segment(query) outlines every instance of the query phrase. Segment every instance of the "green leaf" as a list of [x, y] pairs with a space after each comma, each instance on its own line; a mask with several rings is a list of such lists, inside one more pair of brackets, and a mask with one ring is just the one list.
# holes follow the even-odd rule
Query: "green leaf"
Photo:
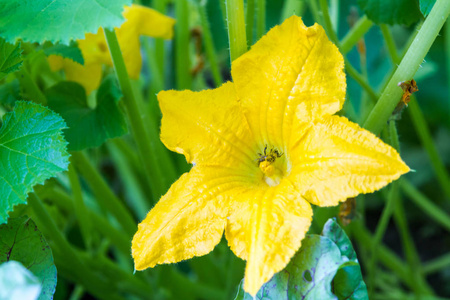
[[[368, 299], [366, 286], [362, 280], [360, 268], [356, 259], [356, 255], [350, 242], [344, 231], [339, 227], [335, 220], [330, 220], [325, 224], [323, 232], [324, 236], [314, 235], [308, 235], [302, 242], [302, 246], [285, 269], [273, 276], [271, 280], [264, 284], [256, 296], [256, 299], [273, 300], [319, 299], [323, 300], [334, 299]], [[243, 291], [241, 282], [236, 300], [244, 299], [251, 300], [254, 298]]]
[[13, 260], [18, 261], [35, 275], [40, 283], [42, 288], [39, 298], [41, 300], [52, 299], [54, 294], [57, 280], [57, 274], [53, 259], [52, 252], [45, 239], [32, 220], [27, 217], [13, 218], [9, 219], [8, 223], [0, 226], [0, 262], [4, 262]]
[[27, 195], [34, 185], [42, 183], [47, 179], [54, 176], [59, 172], [67, 170], [69, 156], [66, 150], [67, 142], [63, 139], [62, 131], [66, 126], [62, 118], [48, 109], [37, 104], [29, 102], [17, 101], [14, 110], [4, 115], [2, 127], [0, 129], [0, 203], [0, 224], [5, 223], [8, 217], [8, 212], [12, 210], [14, 205], [26, 202]]
[[[333, 281], [334, 293], [340, 299], [368, 299], [367, 288], [363, 280], [360, 267], [360, 266], [356, 264], [354, 265], [344, 266], [339, 269]], [[341, 253], [341, 255], [346, 257], [351, 261], [358, 263], [357, 257], [350, 240], [334, 218], [329, 220], [328, 220], [323, 229], [322, 235], [329, 238], [331, 240], [337, 245]]]
[[420, 10], [425, 17], [429, 14], [436, 1], [437, 0], [420, 0]]
[[410, 25], [415, 22], [418, 21], [421, 16], [418, 3], [414, 0], [358, 0], [358, 4], [368, 17], [368, 18], [378, 24], [383, 23], [392, 25], [395, 24], [401, 24]]
[[49, 107], [62, 116], [65, 120], [69, 128], [65, 130], [65, 135], [69, 143], [69, 150], [81, 150], [87, 148], [97, 147], [101, 145], [108, 139], [120, 136], [127, 133], [127, 127], [124, 115], [118, 105], [118, 101], [122, 95], [113, 77], [108, 77], [102, 84], [97, 93], [97, 106], [93, 109], [88, 106], [85, 91], [79, 84], [72, 82], [62, 82], [49, 89], [46, 91]]
[[45, 41], [58, 42], [65, 44], [69, 44], [70, 40], [77, 39], [83, 39], [86, 33], [96, 33], [101, 26], [110, 29], [120, 26], [124, 21], [122, 14], [124, 6], [132, 5], [130, 0], [115, 0], [117, 1], [103, 0], [88, 1], [82, 0], [42, 0], [38, 1], [32, 0], [0, 0], [0, 36], [4, 37], [7, 41], [14, 42], [18, 39], [30, 42], [36, 42], [41, 43]]
[[56, 55], [61, 56], [61, 57], [70, 59], [73, 61], [82, 65], [84, 65], [84, 58], [83, 58], [81, 50], [75, 45], [71, 43], [71, 45], [69, 46], [61, 44], [58, 44], [50, 47], [44, 50], [44, 52], [47, 56], [52, 55]]
[[19, 69], [23, 62], [21, 54], [22, 52], [20, 44], [14, 45], [5, 41], [3, 38], [0, 38], [0, 80], [5, 76], [10, 73]]
[[28, 299], [33, 300], [38, 298], [41, 292], [41, 285], [37, 277], [36, 277], [19, 262], [13, 261], [8, 261], [0, 265], [0, 299], [5, 300], [17, 300]]

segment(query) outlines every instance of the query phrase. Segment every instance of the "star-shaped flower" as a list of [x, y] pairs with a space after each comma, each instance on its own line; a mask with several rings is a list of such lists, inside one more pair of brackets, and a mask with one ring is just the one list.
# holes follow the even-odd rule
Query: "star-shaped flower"
[[[147, 7], [136, 5], [124, 8], [123, 16], [126, 20], [121, 27], [115, 29], [128, 72], [131, 78], [136, 79], [139, 77], [142, 65], [142, 60], [140, 52], [140, 43], [139, 39], [141, 35], [159, 38], [171, 39], [173, 35], [173, 28], [175, 20]], [[87, 33], [84, 40], [78, 40], [78, 45], [81, 50], [84, 60], [84, 65], [81, 65], [69, 59], [64, 59], [60, 56], [53, 55], [49, 57], [50, 65], [54, 71], [64, 69], [67, 80], [78, 82], [85, 88], [87, 94], [97, 89], [100, 84], [102, 75], [102, 65], [104, 64], [112, 67], [113, 65], [103, 30], [101, 27], [96, 34]]]
[[233, 83], [229, 82], [216, 89], [198, 92], [184, 91], [165, 91], [158, 94], [162, 115], [161, 139], [169, 149], [184, 154], [193, 167], [178, 180], [147, 215], [133, 239], [132, 250], [136, 271], [160, 264], [176, 262], [209, 253], [221, 239], [224, 230], [230, 247], [237, 256], [247, 261], [244, 287], [252, 296], [277, 272], [283, 269], [298, 249], [310, 225], [312, 217], [311, 205], [332, 206], [350, 197], [379, 189], [409, 170], [395, 150], [364, 129], [342, 117], [333, 115], [343, 107], [346, 85], [343, 70], [343, 59], [337, 48], [328, 40], [323, 29], [318, 24], [307, 28], [299, 17], [293, 16], [271, 30], [246, 53], [232, 63]]

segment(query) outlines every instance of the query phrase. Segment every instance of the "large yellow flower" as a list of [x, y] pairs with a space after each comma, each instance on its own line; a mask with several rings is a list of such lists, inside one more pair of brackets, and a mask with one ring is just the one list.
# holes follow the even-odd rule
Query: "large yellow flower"
[[[160, 13], [152, 9], [138, 5], [134, 5], [124, 8], [123, 16], [126, 20], [121, 27], [115, 29], [128, 72], [131, 78], [138, 79], [142, 65], [139, 37], [142, 35], [159, 38], [171, 39], [173, 35], [173, 28], [175, 20]], [[62, 57], [53, 55], [49, 57], [50, 65], [54, 71], [64, 68], [67, 80], [78, 82], [85, 88], [87, 94], [98, 88], [101, 82], [102, 70], [102, 64], [113, 66], [104, 33], [101, 27], [96, 34], [87, 33], [84, 40], [78, 40], [78, 45], [81, 50], [84, 60], [84, 66], [76, 63], [69, 59], [63, 59]]]
[[298, 17], [293, 16], [270, 31], [245, 54], [232, 63], [233, 83], [229, 82], [216, 89], [199, 92], [183, 91], [167, 91], [159, 93], [158, 98], [163, 115], [161, 133], [161, 139], [169, 149], [184, 154], [193, 167], [176, 182], [141, 223], [132, 243], [132, 251], [137, 271], [160, 264], [176, 262], [210, 252], [220, 240], [224, 231], [232, 251], [247, 262], [244, 289], [254, 296], [263, 283], [285, 267], [298, 249], [311, 223], [312, 213], [311, 205], [331, 206], [362, 193], [369, 193], [384, 186], [409, 170], [395, 150], [364, 129], [342, 117], [332, 115], [342, 108], [346, 87], [342, 56], [318, 24], [307, 28]]

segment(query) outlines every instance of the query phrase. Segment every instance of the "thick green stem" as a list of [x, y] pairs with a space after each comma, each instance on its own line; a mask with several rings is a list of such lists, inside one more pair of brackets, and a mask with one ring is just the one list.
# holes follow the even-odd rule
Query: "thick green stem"
[[338, 43], [338, 39], [336, 33], [333, 28], [332, 22], [329, 13], [327, 0], [319, 0], [322, 12], [324, 22], [324, 26], [329, 38], [333, 43], [337, 45]]
[[72, 154], [72, 159], [78, 169], [90, 186], [98, 202], [103, 208], [112, 213], [112, 214], [130, 236], [135, 233], [137, 229], [137, 225], [127, 207], [116, 196], [94, 166], [84, 154], [80, 152], [77, 152]]
[[369, 30], [373, 25], [373, 22], [366, 17], [365, 15], [359, 19], [356, 23], [343, 38], [340, 43], [340, 52], [344, 55], [350, 51], [358, 42]]
[[189, 46], [190, 33], [189, 24], [189, 15], [188, 4], [187, 0], [175, 0], [175, 17], [177, 21], [175, 28], [175, 46], [176, 82], [176, 86], [178, 90], [190, 89], [192, 84], [191, 67], [190, 55]]
[[253, 44], [253, 31], [254, 27], [255, 11], [255, 0], [247, 0], [246, 15], [246, 32], [247, 44], [250, 48]]
[[127, 113], [139, 154], [147, 176], [148, 182], [152, 189], [153, 199], [158, 199], [162, 194], [165, 184], [167, 181], [165, 174], [160, 170], [158, 160], [156, 156], [154, 147], [149, 139], [147, 131], [145, 130], [144, 123], [133, 92], [130, 80], [115, 32], [107, 29], [104, 29], [105, 35], [118, 79], [124, 97], [123, 98]]
[[429, 157], [433, 168], [441, 187], [443, 190], [447, 198], [450, 199], [450, 177], [440, 156], [433, 141], [431, 134], [423, 114], [419, 106], [415, 97], [411, 95], [411, 100], [408, 107], [408, 110], [411, 116], [411, 119], [417, 133]]
[[402, 180], [401, 185], [403, 191], [415, 204], [421, 208], [424, 213], [429, 215], [432, 219], [443, 226], [446, 230], [450, 231], [450, 216], [442, 210], [443, 209], [434, 204], [431, 200], [421, 193], [409, 182], [405, 180]]
[[247, 51], [247, 43], [245, 23], [244, 14], [244, 9], [243, 0], [227, 0], [226, 2], [227, 22], [228, 32], [230, 51], [230, 58], [231, 62], [232, 62]]
[[258, 40], [265, 34], [266, 28], [265, 30], [266, 22], [266, 0], [256, 0], [257, 2], [257, 10], [256, 29], [256, 39]]
[[364, 125], [365, 128], [377, 134], [382, 130], [397, 104], [400, 100], [402, 93], [402, 89], [398, 87], [398, 83], [412, 79], [417, 70], [422, 63], [426, 55], [448, 16], [450, 11], [450, 1], [446, 0], [437, 0], [431, 12], [425, 21], [422, 27], [407, 52], [399, 66], [386, 87], [376, 105], [368, 117]]
[[281, 15], [280, 22], [282, 22], [286, 19], [294, 15], [301, 16], [302, 16], [305, 8], [305, 1], [307, 0], [286, 0], [284, 4], [283, 9]]
[[323, 26], [324, 24], [323, 20], [320, 15], [316, 0], [308, 0], [308, 5], [310, 9], [313, 16], [314, 21], [318, 23], [319, 25]]
[[394, 40], [389, 29], [387, 25], [381, 23], [380, 28], [382, 33], [390, 56], [394, 65], [398, 64], [400, 62], [400, 58], [397, 52], [397, 51]]
[[216, 50], [215, 50], [213, 42], [212, 35], [207, 15], [206, 6], [206, 2], [202, 2], [199, 6], [199, 11], [203, 32], [203, 41], [207, 58], [208, 59], [212, 75], [216, 86], [220, 86], [222, 83], [222, 78], [217, 60]]
[[88, 211], [83, 200], [81, 187], [79, 182], [78, 175], [74, 168], [72, 164], [69, 164], [68, 175], [74, 200], [74, 204], [75, 212], [79, 224], [86, 248], [86, 249], [91, 250], [92, 248], [92, 233], [93, 231], [91, 219], [89, 217]]

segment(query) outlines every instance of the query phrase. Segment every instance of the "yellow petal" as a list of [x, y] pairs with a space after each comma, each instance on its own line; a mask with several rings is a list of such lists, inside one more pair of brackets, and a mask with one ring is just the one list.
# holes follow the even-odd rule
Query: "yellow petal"
[[168, 149], [184, 154], [189, 163], [215, 165], [232, 167], [244, 174], [248, 172], [248, 168], [258, 169], [256, 150], [252, 150], [255, 143], [245, 119], [237, 102], [233, 83], [228, 82], [216, 89], [197, 92], [187, 91], [163, 91], [158, 94], [158, 98], [163, 116], [161, 128], [161, 139]]
[[283, 269], [289, 262], [291, 258], [299, 248], [302, 240], [309, 228], [311, 221], [312, 211], [310, 206], [288, 181], [283, 181], [276, 187], [261, 187], [249, 188], [245, 191], [234, 190], [233, 199], [231, 203], [226, 231], [226, 237], [231, 248], [236, 255], [248, 261], [246, 266], [244, 288], [249, 293], [254, 296], [264, 283], [268, 281], [273, 275]]
[[346, 84], [343, 69], [343, 59], [337, 48], [329, 41], [322, 27], [317, 24], [309, 28], [305, 26], [299, 17], [293, 16], [282, 24], [273, 28], [252, 47], [250, 51], [243, 55], [232, 63], [232, 76], [236, 89], [252, 131], [257, 139], [261, 140], [263, 144], [276, 145], [286, 145], [282, 142], [290, 139], [291, 127], [294, 118], [297, 104], [306, 102], [318, 112], [317, 119], [324, 115], [331, 115], [341, 109], [344, 101]]
[[373, 134], [342, 117], [330, 116], [314, 123], [303, 130], [299, 130], [299, 137], [289, 153], [292, 166], [291, 173], [288, 178], [308, 201], [318, 206], [333, 206], [350, 197], [354, 197], [361, 193], [370, 193], [383, 187], [409, 170], [395, 149], [385, 144]]
[[100, 28], [96, 34], [89, 33], [85, 35], [85, 39], [77, 41], [80, 49], [82, 53], [84, 60], [86, 66], [92, 63], [103, 64], [110, 65], [108, 66], [113, 66], [108, 47], [104, 34], [103, 28]]
[[102, 68], [101, 64], [95, 63], [91, 63], [83, 65], [76, 63], [69, 59], [63, 59], [63, 65], [67, 80], [76, 82], [82, 85], [85, 89], [87, 95], [89, 95], [92, 91], [97, 89], [100, 84], [102, 76]]
[[132, 253], [135, 263], [136, 270], [140, 270], [160, 264], [176, 262], [209, 253], [221, 239], [225, 227], [229, 201], [227, 194], [229, 190], [242, 184], [239, 178], [229, 174], [227, 169], [223, 169], [216, 167], [206, 167], [194, 166], [189, 173], [185, 173], [169, 190], [149, 213], [143, 222], [139, 224], [139, 228], [132, 241]]
[[127, 21], [118, 29], [116, 29], [118, 39], [128, 72], [131, 78], [136, 79], [139, 77], [142, 65], [142, 60], [140, 52], [140, 44], [139, 37], [142, 35], [159, 38], [171, 39], [173, 35], [173, 27], [175, 23], [175, 20], [160, 13], [152, 9], [138, 5], [133, 5], [130, 7], [125, 7], [123, 15]]
[[151, 37], [167, 39], [172, 39], [173, 35], [173, 28], [175, 23], [174, 19], [164, 15], [153, 9], [138, 5], [133, 5], [129, 7], [125, 7], [123, 15], [126, 21], [120, 28], [118, 34], [128, 31], [132, 32], [133, 31], [137, 33], [137, 35], [143, 35]]

